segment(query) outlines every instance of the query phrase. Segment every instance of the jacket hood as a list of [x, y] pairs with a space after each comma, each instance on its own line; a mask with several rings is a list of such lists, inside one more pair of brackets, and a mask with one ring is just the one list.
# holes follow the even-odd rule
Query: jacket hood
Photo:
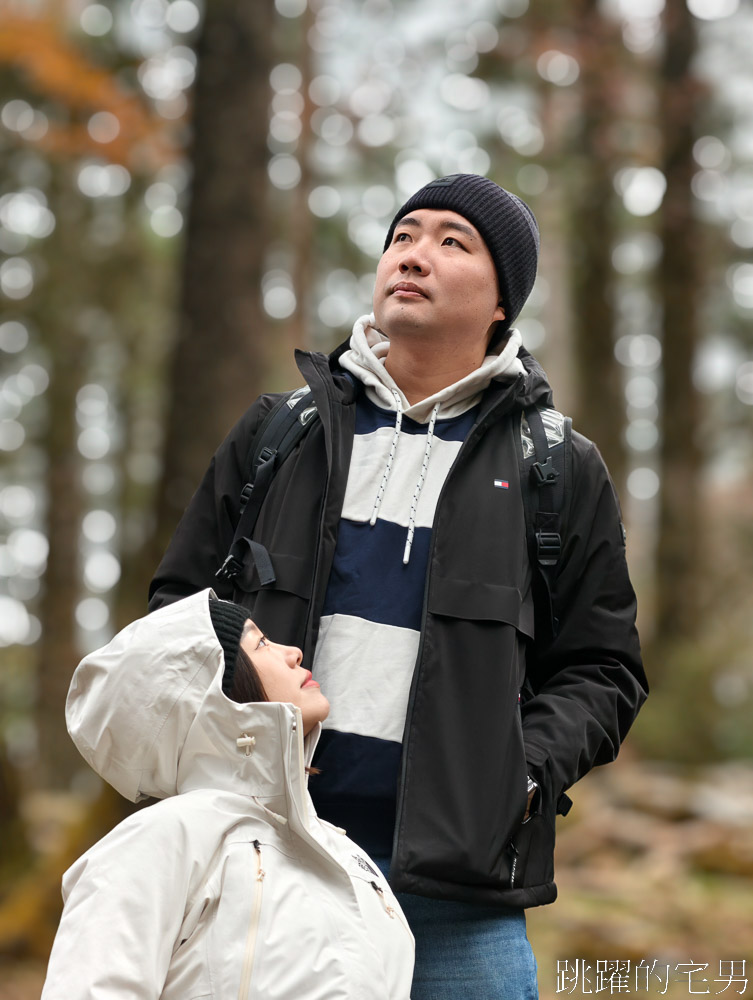
[[389, 351], [389, 339], [377, 329], [374, 314], [368, 314], [359, 318], [354, 325], [348, 349], [339, 355], [339, 364], [363, 383], [370, 398], [378, 405], [395, 410], [397, 395], [403, 414], [419, 422], [426, 422], [437, 405], [440, 418], [453, 417], [475, 405], [484, 389], [494, 380], [509, 381], [524, 373], [524, 367], [518, 357], [522, 341], [519, 331], [513, 329], [498, 351], [487, 355], [479, 367], [468, 375], [419, 402], [411, 405], [385, 367], [384, 361]]
[[300, 710], [293, 705], [273, 702], [238, 704], [223, 694], [224, 655], [211, 623], [208, 602], [216, 597], [211, 590], [205, 590], [156, 611], [126, 627], [105, 646], [82, 659], [74, 674], [66, 705], [67, 726], [72, 739], [91, 767], [120, 793], [135, 803], [147, 797], [164, 798], [183, 792], [206, 788], [268, 798], [293, 793], [305, 818], [307, 797], [305, 767], [309, 763], [321, 728], [317, 725], [304, 742]]
[[528, 352], [525, 348], [521, 347], [518, 353], [518, 358], [522, 365], [525, 373], [525, 377], [517, 398], [517, 404], [519, 408], [523, 409], [531, 405], [537, 405], [541, 407], [554, 407], [553, 394], [546, 373], [535, 357]]

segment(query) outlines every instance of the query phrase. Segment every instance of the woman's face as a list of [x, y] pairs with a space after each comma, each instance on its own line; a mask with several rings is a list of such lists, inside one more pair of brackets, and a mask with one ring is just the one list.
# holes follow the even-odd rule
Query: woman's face
[[324, 720], [329, 713], [329, 702], [321, 691], [318, 683], [312, 679], [311, 672], [301, 666], [302, 656], [301, 650], [296, 647], [282, 645], [272, 641], [261, 632], [250, 618], [244, 627], [240, 645], [250, 658], [258, 674], [269, 701], [291, 703], [301, 709], [305, 736], [316, 723]]

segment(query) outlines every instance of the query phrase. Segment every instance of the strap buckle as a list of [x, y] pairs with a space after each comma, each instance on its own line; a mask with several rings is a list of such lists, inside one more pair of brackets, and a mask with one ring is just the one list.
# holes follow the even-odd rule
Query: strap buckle
[[249, 500], [253, 490], [254, 482], [247, 482], [242, 489], [240, 496], [240, 513], [242, 514]]
[[220, 568], [215, 575], [219, 579], [232, 579], [238, 575], [242, 567], [241, 563], [234, 555], [228, 555]]
[[531, 468], [531, 474], [537, 487], [554, 484], [559, 476], [559, 473], [553, 463], [551, 454], [543, 464], [539, 462], [535, 462]]
[[538, 531], [535, 536], [537, 549], [537, 560], [540, 565], [547, 566], [556, 565], [561, 552], [561, 538], [559, 533], [542, 531]]

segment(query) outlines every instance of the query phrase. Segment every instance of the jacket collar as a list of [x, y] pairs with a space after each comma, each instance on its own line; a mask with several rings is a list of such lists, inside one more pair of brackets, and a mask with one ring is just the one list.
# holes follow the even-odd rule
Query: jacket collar
[[[301, 372], [312, 391], [326, 429], [331, 432], [331, 423], [328, 418], [328, 407], [323, 410], [324, 400], [333, 405], [351, 405], [363, 390], [363, 385], [339, 365], [340, 358], [350, 347], [350, 338], [342, 343], [328, 355], [318, 352], [296, 351], [296, 361]], [[479, 421], [492, 412], [498, 414], [511, 409], [522, 410], [532, 405], [551, 407], [553, 403], [552, 391], [545, 372], [535, 357], [521, 346], [518, 355], [525, 373], [509, 381], [492, 381], [483, 394]]]

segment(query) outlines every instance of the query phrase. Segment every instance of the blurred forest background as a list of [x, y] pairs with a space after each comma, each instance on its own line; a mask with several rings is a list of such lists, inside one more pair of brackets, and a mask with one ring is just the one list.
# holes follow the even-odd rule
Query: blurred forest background
[[753, 550], [753, 7], [750, 0], [144, 0], [0, 0], [0, 957], [0, 998], [37, 998], [60, 907], [59, 877], [72, 860], [123, 816], [125, 806], [87, 770], [66, 735], [62, 707], [78, 659], [145, 610], [147, 582], [218, 441], [259, 391], [299, 385], [291, 348], [331, 349], [348, 335], [353, 318], [369, 310], [374, 270], [391, 216], [405, 197], [434, 176], [461, 171], [485, 173], [529, 202], [542, 228], [541, 276], [517, 326], [550, 375], [557, 403], [603, 451], [622, 497], [652, 695], [617, 765], [582, 782], [558, 838], [559, 902], [529, 916], [543, 998], [587, 989], [557, 979], [557, 960], [648, 962], [651, 993], [722, 992], [732, 960], [738, 977], [723, 992], [753, 997], [753, 598], [749, 581]]

